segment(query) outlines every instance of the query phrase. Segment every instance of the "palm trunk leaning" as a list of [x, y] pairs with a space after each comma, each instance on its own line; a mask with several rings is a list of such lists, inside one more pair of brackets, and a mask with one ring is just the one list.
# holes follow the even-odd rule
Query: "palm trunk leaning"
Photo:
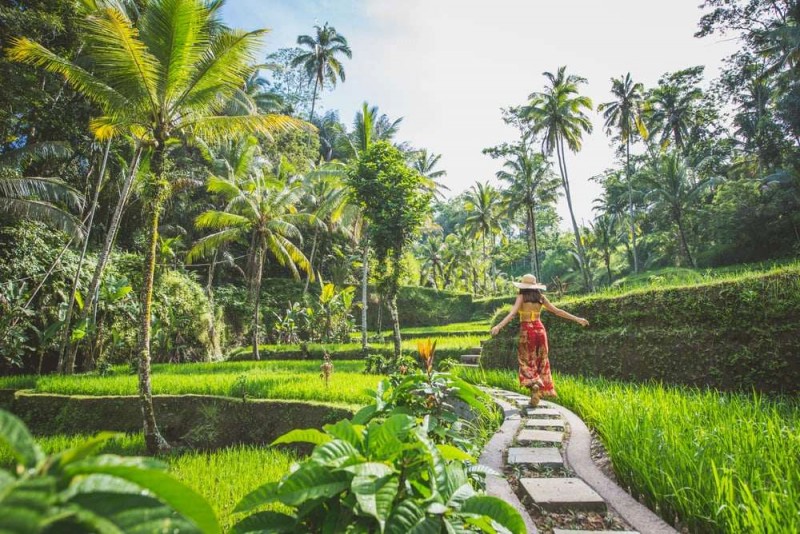
[[363, 249], [362, 270], [362, 278], [361, 282], [362, 288], [361, 330], [362, 351], [365, 357], [368, 352], [368, 296], [368, 280], [369, 258], [369, 245], [365, 242]]
[[251, 289], [252, 293], [251, 296], [253, 303], [253, 317], [252, 334], [253, 356], [255, 360], [260, 360], [260, 353], [259, 346], [260, 342], [259, 329], [259, 324], [260, 320], [259, 315], [261, 286], [264, 256], [263, 243], [259, 235], [256, 239], [256, 249], [254, 253], [255, 262]]
[[593, 291], [593, 287], [590, 279], [586, 262], [585, 252], [583, 246], [579, 229], [575, 218], [572, 204], [570, 187], [565, 158], [563, 138], [559, 138], [559, 143], [557, 146], [557, 154], [559, 166], [562, 177], [562, 184], [564, 189], [574, 233], [577, 252], [581, 270], [587, 290]]
[[103, 158], [95, 187], [95, 190], [87, 222], [87, 227], [86, 234], [83, 238], [83, 244], [75, 274], [71, 288], [70, 295], [63, 326], [64, 330], [60, 347], [57, 367], [57, 371], [63, 373], [71, 374], [75, 365], [68, 365], [66, 361], [68, 351], [71, 339], [71, 326], [72, 312], [75, 304], [78, 288], [80, 281], [80, 276], [88, 245], [90, 234], [97, 205], [102, 178], [105, 173], [105, 169], [110, 148], [110, 139], [106, 146]]
[[631, 242], [633, 257], [634, 274], [639, 272], [639, 266], [636, 243], [636, 238], [634, 212], [633, 206], [632, 179], [630, 169], [630, 139], [626, 139], [626, 174], [628, 189], [628, 201]]
[[[78, 320], [80, 322], [88, 318], [94, 311], [98, 304], [98, 294], [103, 272], [108, 263], [120, 224], [123, 212], [134, 180], [137, 173], [143, 149], [139, 147], [134, 152], [133, 158], [118, 201], [101, 251], [96, 264], [92, 279], [87, 291], [88, 298]], [[70, 346], [65, 369], [65, 373], [73, 373], [78, 347], [77, 343]], [[91, 370], [94, 361], [89, 360], [85, 366], [86, 370]]]
[[535, 212], [534, 208], [531, 204], [528, 208], [528, 222], [530, 229], [531, 241], [528, 246], [531, 246], [531, 267], [537, 278], [537, 280], [541, 280], [541, 276], [538, 255], [538, 243], [536, 229]]

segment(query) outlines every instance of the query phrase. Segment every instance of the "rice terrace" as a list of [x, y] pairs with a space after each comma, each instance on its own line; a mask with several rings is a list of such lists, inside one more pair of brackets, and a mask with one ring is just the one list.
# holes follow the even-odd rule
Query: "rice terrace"
[[797, 534], [800, 530], [800, 6], [799, 0], [711, 0], [646, 4], [632, 0], [537, 2], [312, 0], [0, 0], [0, 533], [292, 533]]

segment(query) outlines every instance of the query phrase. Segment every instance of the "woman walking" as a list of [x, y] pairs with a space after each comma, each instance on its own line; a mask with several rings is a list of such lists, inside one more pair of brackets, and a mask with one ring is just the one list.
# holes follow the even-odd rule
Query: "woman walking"
[[519, 381], [522, 386], [530, 389], [530, 406], [537, 406], [541, 396], [555, 397], [556, 393], [552, 379], [549, 362], [547, 333], [540, 319], [541, 312], [544, 309], [560, 317], [574, 321], [585, 327], [589, 324], [587, 320], [573, 315], [552, 305], [542, 293], [547, 288], [538, 282], [534, 275], [526, 274], [515, 285], [520, 291], [510, 312], [499, 324], [492, 328], [491, 333], [495, 337], [518, 313], [520, 320], [520, 334], [518, 347]]

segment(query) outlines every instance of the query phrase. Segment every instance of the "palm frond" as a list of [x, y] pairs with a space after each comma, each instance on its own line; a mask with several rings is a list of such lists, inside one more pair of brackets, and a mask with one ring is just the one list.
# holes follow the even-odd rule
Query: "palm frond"
[[84, 198], [78, 191], [59, 179], [42, 177], [12, 177], [0, 177], [0, 194], [6, 198], [15, 199], [37, 199], [46, 202], [63, 203], [72, 209], [79, 211], [83, 208]]
[[71, 214], [50, 203], [38, 200], [15, 198], [6, 198], [0, 197], [0, 212], [8, 215], [13, 218], [32, 220], [41, 222], [69, 234], [79, 238], [83, 238], [84, 232], [79, 221]]
[[241, 241], [244, 235], [241, 228], [228, 228], [202, 238], [197, 241], [187, 254], [186, 259], [186, 263], [191, 263], [195, 260], [208, 257], [223, 246], [232, 242]]
[[195, 135], [204, 139], [209, 142], [219, 142], [244, 134], [259, 134], [269, 138], [276, 133], [297, 129], [302, 129], [308, 131], [314, 131], [315, 127], [307, 122], [284, 115], [271, 114], [267, 115], [232, 116], [214, 116], [198, 118], [185, 126]]
[[198, 215], [195, 221], [195, 226], [200, 229], [207, 228], [215, 229], [235, 227], [240, 228], [245, 228], [250, 226], [250, 220], [246, 217], [222, 211], [214, 210], [210, 210]]

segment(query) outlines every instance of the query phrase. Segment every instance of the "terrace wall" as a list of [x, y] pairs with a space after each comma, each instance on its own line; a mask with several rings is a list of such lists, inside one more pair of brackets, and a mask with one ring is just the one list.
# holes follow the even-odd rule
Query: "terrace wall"
[[[584, 329], [573, 323], [545, 314], [543, 320], [548, 330], [551, 365], [556, 372], [636, 381], [655, 380], [671, 384], [710, 387], [726, 390], [800, 393], [800, 270], [794, 268], [766, 275], [751, 275], [736, 280], [679, 288], [648, 290], [615, 297], [589, 297], [571, 302], [565, 309], [590, 321], [591, 327]], [[498, 336], [485, 344], [481, 361], [486, 368], [516, 368], [517, 324], [512, 323]]]

